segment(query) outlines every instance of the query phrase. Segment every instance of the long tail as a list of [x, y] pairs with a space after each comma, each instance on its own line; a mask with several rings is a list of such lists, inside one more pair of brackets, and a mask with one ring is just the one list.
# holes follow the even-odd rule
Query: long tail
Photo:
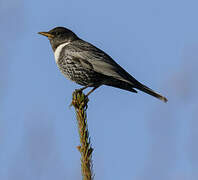
[[165, 102], [169, 101], [167, 99], [167, 98], [157, 93], [151, 89], [146, 86], [142, 84], [138, 81], [134, 79], [133, 82], [134, 85], [132, 85], [123, 81], [122, 81], [112, 78], [111, 80], [106, 82], [105, 85], [111, 86], [122, 89], [136, 93], [138, 92], [135, 89], [141, 90], [142, 91], [159, 99]]
[[138, 83], [138, 85], [134, 88], [136, 88], [146, 93], [159, 99], [165, 102], [169, 101], [168, 100], [167, 98], [157, 93], [151, 89], [144, 85], [140, 83]]

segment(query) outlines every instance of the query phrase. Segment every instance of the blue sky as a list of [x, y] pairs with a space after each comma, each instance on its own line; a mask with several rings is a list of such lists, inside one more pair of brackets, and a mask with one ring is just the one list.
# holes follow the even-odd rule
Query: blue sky
[[79, 144], [74, 109], [69, 107], [73, 90], [80, 86], [64, 78], [56, 66], [52, 50], [47, 39], [36, 33], [40, 31], [46, 31], [57, 26], [64, 26], [71, 29], [81, 38], [92, 43], [106, 52], [117, 62], [137, 79], [148, 86], [166, 96], [169, 100], [167, 104], [141, 92], [136, 94], [113, 88], [104, 86], [96, 90], [90, 97], [88, 112], [88, 122], [92, 143], [94, 148], [93, 159], [95, 179], [111, 179], [118, 180], [122, 179], [151, 180], [198, 180], [198, 160], [197, 156], [198, 146], [197, 140], [198, 136], [197, 130], [198, 108], [197, 98], [198, 84], [197, 80], [198, 72], [198, 37], [197, 12], [198, 2], [192, 0], [142, 1], [120, 1], [106, 0], [94, 1], [89, 0], [83, 1], [46, 1], [0, 0], [0, 15], [1, 31], [0, 52], [1, 56], [0, 67], [0, 95], [1, 99], [0, 110], [0, 179], [6, 180], [19, 179], [40, 180], [49, 179], [80, 179], [80, 154], [76, 148]]

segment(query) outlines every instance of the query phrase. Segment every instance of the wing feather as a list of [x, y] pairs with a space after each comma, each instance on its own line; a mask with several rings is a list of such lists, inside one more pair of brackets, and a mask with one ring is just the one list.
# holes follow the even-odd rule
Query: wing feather
[[104, 52], [91, 44], [82, 40], [78, 40], [71, 43], [64, 48], [66, 48], [64, 52], [68, 55], [73, 56], [73, 58], [78, 58], [76, 59], [80, 60], [82, 66], [86, 68], [90, 68], [99, 73], [103, 74], [107, 76], [110, 76], [114, 78], [128, 83], [132, 85], [133, 85], [133, 81], [136, 80], [120, 66], [108, 55]]

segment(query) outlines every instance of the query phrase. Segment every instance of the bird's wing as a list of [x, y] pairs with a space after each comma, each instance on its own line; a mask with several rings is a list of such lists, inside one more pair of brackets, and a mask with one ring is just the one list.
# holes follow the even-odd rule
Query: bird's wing
[[124, 81], [132, 85], [136, 82], [135, 78], [134, 78], [128, 73], [120, 66], [108, 55], [104, 52], [91, 44], [86, 42], [82, 40], [78, 40], [68, 45], [65, 50], [65, 53], [71, 56], [73, 56], [74, 60], [76, 58], [81, 62], [82, 66], [86, 68], [90, 68], [97, 72], [114, 78], [119, 80]]

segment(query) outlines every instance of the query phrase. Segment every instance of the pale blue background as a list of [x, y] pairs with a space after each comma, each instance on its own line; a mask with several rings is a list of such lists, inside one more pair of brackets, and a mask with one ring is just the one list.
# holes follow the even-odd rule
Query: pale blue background
[[55, 1], [43, 0], [26, 1], [20, 0], [0, 0], [0, 53], [1, 57], [0, 64], [0, 162], [0, 180], [62, 180], [81, 179], [80, 164], [80, 154], [76, 148], [79, 144], [74, 109], [68, 107], [71, 101], [71, 95], [74, 89], [81, 87], [64, 78], [56, 66], [51, 48], [47, 38], [38, 35], [37, 31], [45, 31], [58, 26], [65, 26], [71, 29], [82, 38], [92, 43], [102, 49], [110, 55], [129, 72], [140, 81], [159, 92], [168, 97], [169, 101], [166, 105], [158, 100], [141, 92], [136, 94], [108, 87], [102, 87], [90, 96], [88, 115], [89, 129], [94, 150], [93, 157], [95, 180], [120, 180], [125, 179], [146, 180], [198, 180], [198, 95], [198, 61], [198, 25], [197, 21], [198, 13], [198, 0], [145, 0], [127, 1], [101, 0], [95, 1], [91, 0], [77, 1], [59, 0]]

